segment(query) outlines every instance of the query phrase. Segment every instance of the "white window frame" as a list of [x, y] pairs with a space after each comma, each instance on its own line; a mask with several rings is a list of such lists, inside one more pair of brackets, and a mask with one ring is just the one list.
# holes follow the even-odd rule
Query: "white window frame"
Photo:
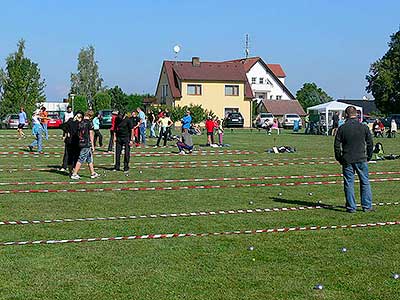
[[[195, 96], [199, 96], [202, 95], [202, 85], [200, 84], [188, 84], [187, 87], [187, 95]], [[189, 88], [194, 88], [194, 93], [190, 93], [189, 90]]]

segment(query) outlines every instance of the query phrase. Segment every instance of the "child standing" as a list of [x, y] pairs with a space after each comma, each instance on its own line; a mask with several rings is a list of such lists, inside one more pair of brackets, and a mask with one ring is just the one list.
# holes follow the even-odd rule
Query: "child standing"
[[207, 133], [207, 146], [209, 146], [212, 144], [214, 144], [214, 135], [213, 137], [215, 125], [214, 121], [213, 121], [211, 116], [208, 116], [206, 121], [205, 124], [206, 129]]

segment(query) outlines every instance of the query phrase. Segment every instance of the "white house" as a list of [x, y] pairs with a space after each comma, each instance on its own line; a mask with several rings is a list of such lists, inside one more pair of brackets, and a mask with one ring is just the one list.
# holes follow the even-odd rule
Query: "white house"
[[252, 57], [250, 58], [230, 61], [233, 62], [240, 62], [243, 64], [247, 77], [249, 83], [256, 99], [260, 102], [263, 100], [294, 100], [295, 98], [285, 85], [285, 81], [286, 75], [280, 64], [267, 64], [259, 57]]

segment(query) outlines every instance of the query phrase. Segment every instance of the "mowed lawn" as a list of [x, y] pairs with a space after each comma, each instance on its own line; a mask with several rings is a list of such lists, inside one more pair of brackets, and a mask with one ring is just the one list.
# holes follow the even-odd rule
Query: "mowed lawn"
[[[50, 130], [50, 140], [44, 142], [45, 155], [2, 153], [25, 151], [31, 139], [17, 140], [14, 131], [0, 129], [0, 191], [40, 189], [53, 189], [61, 191], [48, 193], [20, 193], [0, 194], [0, 221], [72, 219], [71, 221], [18, 225], [0, 225], [1, 242], [97, 238], [174, 233], [216, 233], [263, 229], [362, 224], [400, 220], [400, 186], [400, 160], [382, 161], [370, 165], [374, 203], [380, 203], [375, 212], [350, 214], [345, 213], [343, 189], [339, 175], [341, 168], [333, 159], [333, 137], [307, 136], [286, 131], [282, 134], [269, 136], [256, 130], [226, 130], [224, 141], [232, 146], [220, 149], [198, 147], [205, 142], [206, 136], [195, 137], [196, 148], [212, 152], [187, 155], [132, 157], [130, 176], [111, 171], [113, 156], [95, 156], [96, 169], [102, 176], [91, 181], [87, 169], [81, 170], [83, 184], [71, 183], [67, 174], [56, 170], [62, 159], [63, 146], [59, 130]], [[400, 273], [400, 225], [354, 228], [185, 237], [53, 244], [0, 246], [0, 299], [277, 299], [396, 299], [400, 293], [400, 281], [392, 278], [392, 273]], [[178, 190], [122, 191], [92, 191], [97, 188], [123, 188], [128, 187], [183, 187]], [[383, 143], [386, 154], [399, 154], [400, 139], [378, 139]], [[297, 153], [269, 154], [265, 150], [275, 145], [295, 146]], [[131, 152], [152, 154], [177, 152], [171, 148], [138, 148]], [[142, 215], [147, 218], [84, 221], [75, 219]], [[158, 215], [219, 211], [226, 213], [162, 217]], [[223, 150], [247, 150], [253, 153], [215, 153]], [[293, 210], [253, 211], [258, 209], [297, 208]], [[80, 192], [64, 191], [72, 189], [92, 189]], [[321, 181], [329, 184], [297, 184]], [[323, 284], [323, 290], [312, 289], [317, 284]], [[205, 189], [184, 188], [204, 185]], [[173, 182], [148, 182], [169, 179]], [[108, 134], [104, 129], [105, 141], [108, 142]], [[155, 140], [148, 140], [148, 145], [154, 145]], [[181, 183], [177, 179], [192, 179]], [[275, 178], [290, 175], [294, 178]], [[239, 212], [247, 209], [252, 210], [247, 213]], [[299, 178], [308, 174], [311, 178]], [[388, 181], [373, 181], [384, 178]]]

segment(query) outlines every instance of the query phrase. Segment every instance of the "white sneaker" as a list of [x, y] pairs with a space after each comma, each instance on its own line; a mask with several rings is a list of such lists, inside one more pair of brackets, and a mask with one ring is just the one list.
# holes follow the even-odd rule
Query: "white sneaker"
[[96, 173], [94, 173], [91, 175], [91, 179], [94, 179], [100, 177], [100, 174]]
[[59, 171], [64, 172], [67, 170], [64, 168], [60, 168]]
[[74, 180], [79, 180], [81, 177], [77, 174], [72, 174], [70, 178]]
[[179, 152], [180, 155], [186, 155], [186, 152], [182, 150], [182, 151]]

